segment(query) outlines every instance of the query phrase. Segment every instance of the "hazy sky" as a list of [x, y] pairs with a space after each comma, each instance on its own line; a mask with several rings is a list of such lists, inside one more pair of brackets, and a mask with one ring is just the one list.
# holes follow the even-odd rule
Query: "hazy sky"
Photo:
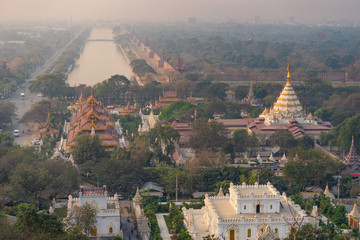
[[105, 20], [118, 19], [131, 20], [135, 19], [142, 20], [185, 20], [189, 17], [197, 17], [199, 21], [206, 20], [212, 20], [225, 21], [231, 19], [236, 19], [242, 21], [254, 22], [254, 16], [260, 16], [263, 22], [277, 21], [281, 20], [287, 22], [290, 16], [294, 16], [296, 22], [307, 23], [336, 20], [347, 20], [360, 22], [360, 0], [0, 0], [0, 21], [15, 20], [37, 20], [46, 19], [69, 20], [71, 17], [73, 21], [88, 19], [95, 20]]

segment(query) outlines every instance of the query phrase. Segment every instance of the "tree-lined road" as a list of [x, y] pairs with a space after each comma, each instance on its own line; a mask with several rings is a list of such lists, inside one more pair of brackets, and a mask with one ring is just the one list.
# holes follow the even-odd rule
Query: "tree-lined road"
[[[42, 97], [37, 96], [37, 93], [30, 93], [29, 88], [30, 82], [34, 80], [41, 74], [47, 71], [51, 65], [64, 51], [83, 31], [83, 30], [75, 34], [73, 38], [69, 40], [69, 42], [61, 48], [56, 51], [47, 61], [34, 72], [32, 73], [30, 78], [26, 80], [23, 84], [19, 86], [16, 92], [14, 92], [8, 100], [13, 104], [14, 104], [17, 109], [16, 111], [17, 115], [16, 119], [13, 120], [13, 124], [3, 129], [12, 133], [15, 129], [19, 129], [20, 133], [20, 137], [15, 137], [15, 143], [22, 146], [29, 145], [31, 141], [38, 137], [36, 132], [34, 130], [34, 124], [26, 124], [18, 122], [31, 107], [35, 103], [41, 101]], [[20, 94], [25, 92], [25, 99], [21, 100]]]

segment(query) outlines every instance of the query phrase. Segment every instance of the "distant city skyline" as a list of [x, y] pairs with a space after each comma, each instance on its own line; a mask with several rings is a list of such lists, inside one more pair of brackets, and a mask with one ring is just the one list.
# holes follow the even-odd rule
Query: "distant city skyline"
[[289, 17], [294, 17], [294, 22], [307, 24], [334, 21], [341, 21], [360, 22], [360, 15], [357, 13], [360, 8], [360, 0], [318, 0], [314, 1], [310, 0], [235, 0], [162, 0], [139, 0], [135, 1], [131, 0], [0, 0], [0, 21], [15, 21], [44, 20], [48, 19], [55, 20], [71, 20], [75, 21], [88, 20], [94, 21], [103, 20], [130, 20], [153, 21], [171, 21], [186, 20], [190, 17], [195, 17], [200, 21], [227, 21], [231, 20], [254, 23], [257, 15], [259, 20], [264, 23], [268, 23], [289, 22]]

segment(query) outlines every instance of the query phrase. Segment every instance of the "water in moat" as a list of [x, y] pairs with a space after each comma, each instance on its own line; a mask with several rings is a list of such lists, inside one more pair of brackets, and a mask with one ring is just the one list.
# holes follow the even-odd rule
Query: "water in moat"
[[[73, 69], [68, 75], [68, 83], [72, 86], [76, 86], [81, 84], [85, 84], [89, 86], [92, 86], [109, 78], [113, 75], [117, 74], [126, 76], [130, 80], [133, 74], [131, 69], [120, 49], [118, 49], [114, 41], [108, 41], [113, 39], [112, 29], [98, 28], [92, 30], [89, 40], [85, 45], [83, 50], [77, 60]], [[90, 41], [95, 39], [100, 41]]]

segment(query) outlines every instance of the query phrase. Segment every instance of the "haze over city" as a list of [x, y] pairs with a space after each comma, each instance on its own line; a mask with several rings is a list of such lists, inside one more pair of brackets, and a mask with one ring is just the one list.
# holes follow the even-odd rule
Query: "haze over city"
[[201, 21], [227, 21], [231, 20], [247, 22], [253, 22], [255, 16], [260, 16], [261, 21], [265, 23], [279, 22], [280, 21], [287, 22], [290, 16], [294, 16], [295, 22], [308, 24], [321, 22], [346, 20], [352, 22], [359, 22], [360, 18], [357, 11], [360, 7], [360, 1], [356, 0], [346, 0], [342, 1], [334, 0], [298, 0], [294, 1], [282, 0], [276, 0], [272, 1], [264, 0], [226, 0], [222, 1], [208, 0], [184, 0], [180, 1], [168, 0], [151, 0], [153, 1], [141, 0], [136, 1], [128, 0], [106, 0], [102, 1], [98, 0], [50, 0], [18, 0], [14, 1], [8, 0], [0, 0], [0, 21], [44, 20], [71, 20], [75, 21], [82, 20], [126, 20], [169, 21], [185, 20], [189, 17], [196, 17]]
[[27, 239], [76, 240], [106, 239], [111, 240], [266, 240], [360, 239], [360, 91], [360, 0], [0, 0], [0, 239], [15, 240]]

